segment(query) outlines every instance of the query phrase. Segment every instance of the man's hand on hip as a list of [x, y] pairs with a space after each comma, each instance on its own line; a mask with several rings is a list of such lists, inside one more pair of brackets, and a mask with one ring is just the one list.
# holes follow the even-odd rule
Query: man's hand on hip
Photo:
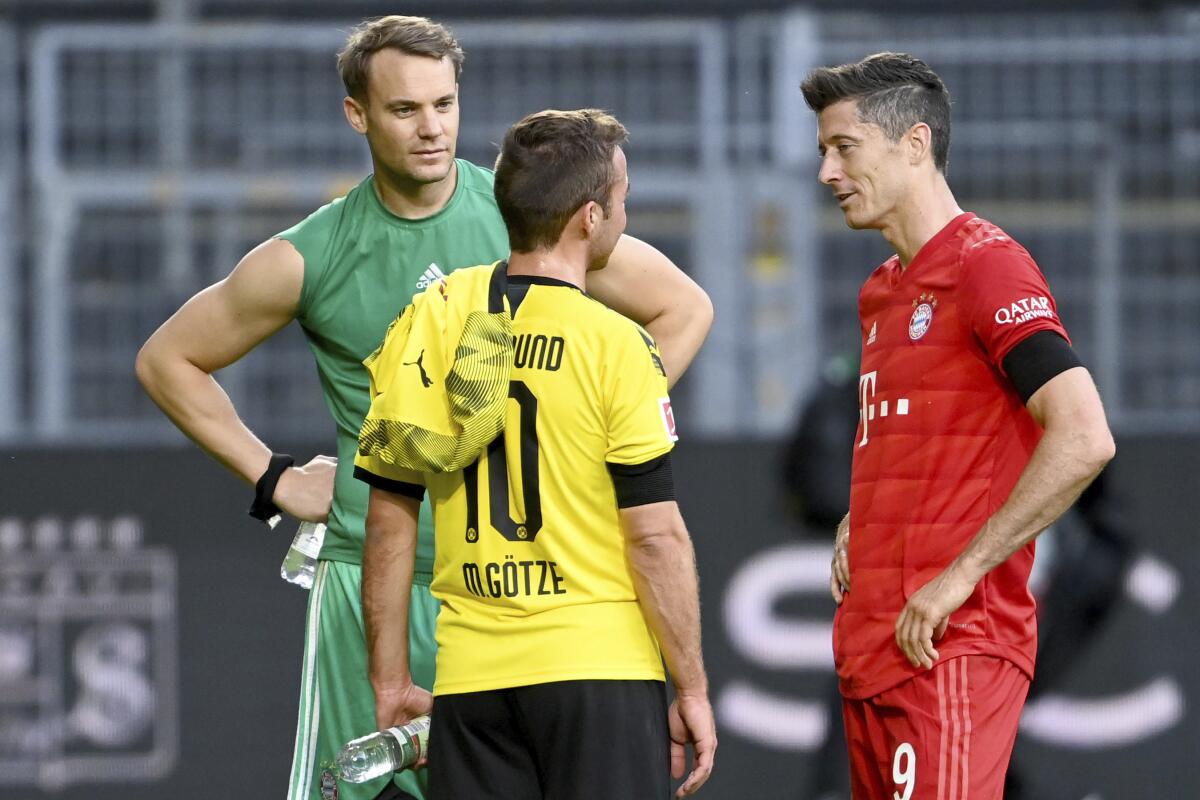
[[896, 623], [896, 642], [910, 663], [915, 667], [932, 668], [939, 655], [933, 644], [944, 635], [951, 614], [963, 605], [975, 589], [975, 582], [961, 576], [957, 569], [952, 566], [945, 570], [910, 597]]
[[273, 498], [274, 503], [283, 511], [300, 520], [314, 522], [326, 522], [331, 508], [337, 463], [337, 458], [319, 455], [303, 466], [291, 467], [284, 471], [280, 477]]
[[850, 588], [850, 574], [848, 556], [850, 529], [849, 514], [847, 514], [838, 525], [835, 540], [835, 544], [831, 567], [830, 591], [833, 598], [839, 606], [843, 601], [845, 594]]

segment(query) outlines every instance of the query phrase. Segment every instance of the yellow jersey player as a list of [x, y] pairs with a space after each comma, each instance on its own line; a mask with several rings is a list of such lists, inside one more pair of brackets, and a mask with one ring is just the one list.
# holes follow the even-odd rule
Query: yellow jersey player
[[[432, 709], [429, 798], [662, 798], [685, 769], [685, 744], [694, 746], [694, 765], [678, 796], [695, 792], [710, 774], [717, 742], [701, 653], [695, 556], [675, 499], [669, 458], [676, 436], [663, 364], [652, 338], [632, 322], [589, 298], [581, 288], [588, 271], [602, 268], [624, 228], [628, 187], [622, 124], [602, 111], [534, 113], [509, 129], [496, 165], [495, 194], [513, 249], [508, 261], [457, 272], [407, 308], [369, 364], [374, 399], [360, 438], [355, 474], [371, 485], [364, 562], [363, 598], [378, 725], [391, 726]], [[432, 698], [411, 681], [406, 634], [419, 502], [427, 491], [434, 508], [436, 552], [432, 590], [439, 601], [437, 675]], [[495, 410], [499, 435], [475, 448], [461, 467], [442, 458], [479, 433], [479, 420]], [[474, 409], [460, 435], [434, 431], [438, 409]], [[666, 706], [664, 656], [676, 689], [676, 699]], [[478, 321], [485, 314], [497, 327], [483, 336]]]

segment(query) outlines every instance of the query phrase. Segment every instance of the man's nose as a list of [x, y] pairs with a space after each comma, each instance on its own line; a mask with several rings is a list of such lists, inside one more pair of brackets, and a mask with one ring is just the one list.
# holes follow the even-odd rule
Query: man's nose
[[818, 179], [822, 184], [831, 185], [842, 177], [840, 168], [832, 154], [827, 153], [822, 159], [818, 175]]

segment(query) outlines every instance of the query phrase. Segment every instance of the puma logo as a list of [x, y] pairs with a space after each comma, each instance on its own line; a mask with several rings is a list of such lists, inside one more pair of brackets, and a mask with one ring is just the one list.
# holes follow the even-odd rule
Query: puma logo
[[423, 386], [427, 388], [432, 385], [432, 381], [428, 376], [422, 364], [424, 352], [424, 350], [422, 350], [417, 360], [413, 362], [402, 362], [402, 365], [416, 365], [420, 371], [420, 375]]

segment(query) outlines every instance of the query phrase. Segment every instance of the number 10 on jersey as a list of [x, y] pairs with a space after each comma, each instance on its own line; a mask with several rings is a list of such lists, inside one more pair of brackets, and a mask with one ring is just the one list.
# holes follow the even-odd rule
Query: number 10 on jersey
[[[542, 525], [539, 480], [539, 447], [536, 428], [538, 401], [523, 381], [510, 381], [508, 397], [517, 401], [519, 408], [519, 441], [520, 487], [526, 518], [523, 522], [513, 519], [509, 506], [509, 463], [505, 440], [505, 432], [501, 432], [487, 447], [487, 465], [484, 478], [488, 485], [490, 500], [488, 509], [489, 525], [507, 540], [515, 542], [534, 541]], [[479, 512], [479, 485], [480, 459], [463, 469], [467, 504], [466, 540], [473, 543], [478, 540], [480, 527]]]

